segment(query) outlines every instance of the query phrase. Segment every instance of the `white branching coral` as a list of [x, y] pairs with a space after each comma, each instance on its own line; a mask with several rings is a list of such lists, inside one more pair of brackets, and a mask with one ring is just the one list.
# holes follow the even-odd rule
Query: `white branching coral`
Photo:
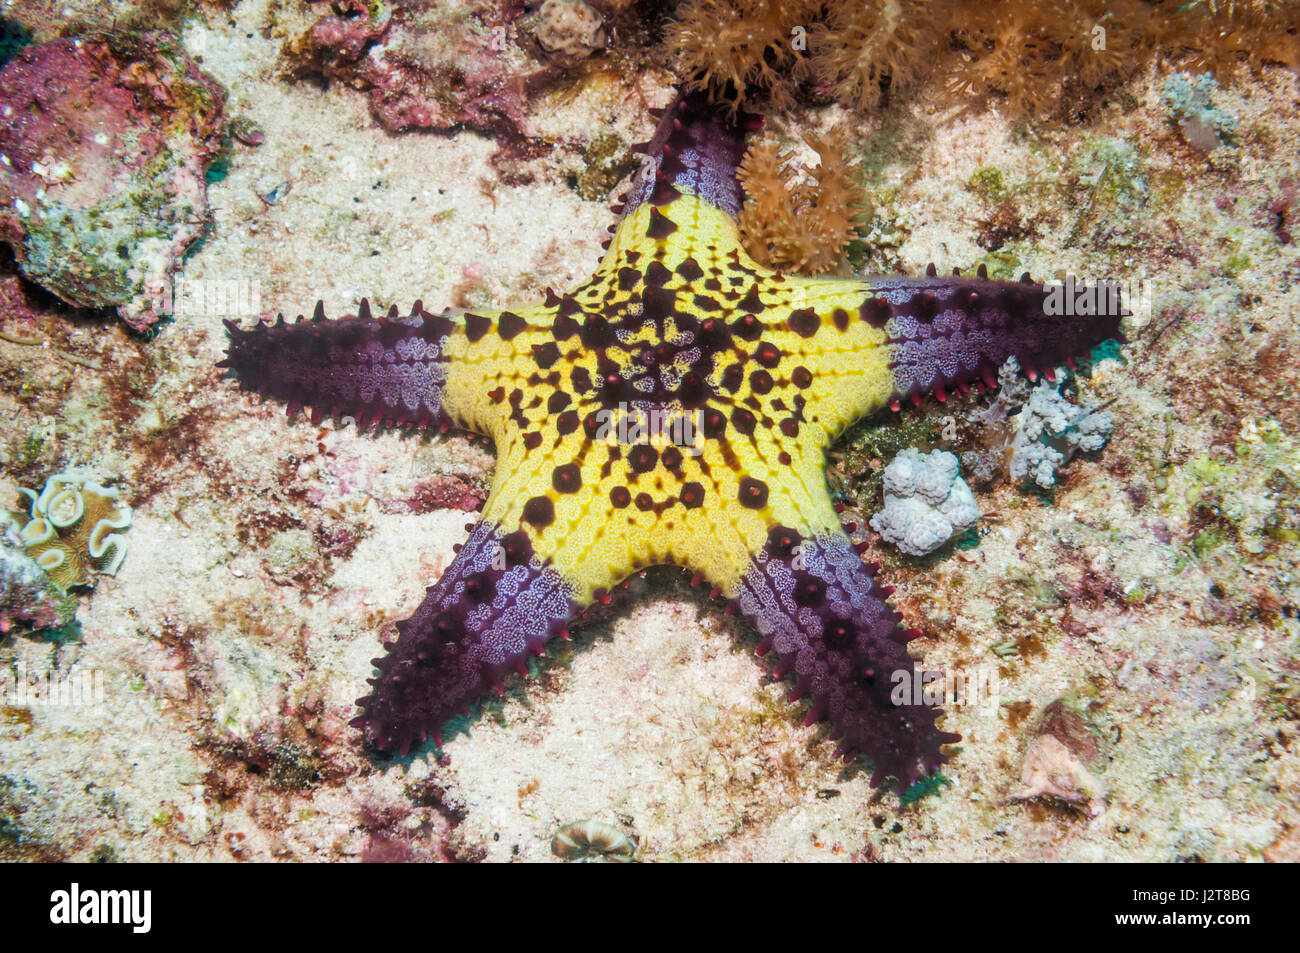
[[55, 584], [65, 591], [74, 586], [93, 584], [93, 573], [116, 574], [126, 554], [126, 539], [122, 532], [132, 524], [132, 509], [120, 498], [117, 490], [101, 486], [88, 472], [73, 470], [50, 477], [39, 493], [22, 487], [18, 492], [31, 502], [27, 511], [12, 511], [2, 514], [5, 522], [27, 553]]
[[1112, 417], [1108, 411], [1095, 412], [1092, 407], [1073, 404], [1045, 382], [1032, 391], [1027, 404], [1014, 418], [1018, 425], [1013, 442], [1009, 472], [1014, 480], [1031, 480], [1041, 488], [1048, 489], [1055, 485], [1057, 472], [1079, 452], [1092, 452], [1102, 449], [1108, 441], [1113, 431]]
[[1112, 415], [1088, 405], [1073, 404], [1056, 387], [1043, 380], [1034, 388], [1023, 378], [1018, 361], [1013, 357], [1005, 362], [998, 372], [999, 393], [987, 408], [970, 412], [970, 419], [984, 429], [983, 449], [964, 453], [961, 462], [977, 485], [993, 482], [1006, 474], [1016, 481], [1027, 481], [1049, 490], [1056, 485], [1059, 473], [1077, 454], [1098, 451], [1106, 445], [1113, 431]]
[[974, 526], [980, 514], [971, 490], [961, 478], [957, 458], [951, 453], [935, 450], [927, 456], [910, 447], [902, 452], [885, 468], [884, 481], [885, 508], [872, 517], [869, 525], [885, 539], [909, 555], [922, 556], [932, 552], [953, 538]]

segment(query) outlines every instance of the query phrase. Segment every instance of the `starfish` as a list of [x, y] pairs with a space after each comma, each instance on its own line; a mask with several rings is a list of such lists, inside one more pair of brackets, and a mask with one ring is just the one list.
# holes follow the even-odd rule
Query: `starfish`
[[229, 322], [228, 366], [244, 387], [313, 412], [408, 428], [462, 429], [491, 438], [499, 459], [482, 518], [413, 616], [400, 622], [354, 723], [376, 748], [402, 752], [430, 738], [441, 744], [440, 726], [519, 670], [595, 601], [606, 602], [620, 581], [652, 564], [676, 564], [720, 595], [761, 633], [758, 655], [775, 658], [774, 676], [794, 676], [790, 698], [811, 697], [805, 724], [828, 718], [841, 757], [870, 756], [873, 786], [890, 776], [902, 787], [948, 760], [940, 748], [961, 738], [937, 727], [942, 710], [891, 698], [894, 685], [922, 675], [905, 644], [921, 635], [890, 608], [875, 564], [866, 564], [837, 517], [825, 477], [826, 449], [854, 421], [892, 404], [995, 383], [994, 371], [1010, 356], [1043, 373], [1119, 332], [1119, 314], [1076, 318], [1045, 313], [1045, 286], [972, 276], [850, 279], [795, 277], [759, 266], [742, 248], [736, 221], [743, 199], [735, 172], [755, 117], [722, 113], [698, 98], [681, 95], [664, 111], [624, 201], [603, 258], [589, 281], [567, 293], [494, 313], [431, 314], [418, 301], [409, 316], [376, 317], [363, 299], [355, 316], [327, 321], [320, 303], [311, 321], [241, 330]]

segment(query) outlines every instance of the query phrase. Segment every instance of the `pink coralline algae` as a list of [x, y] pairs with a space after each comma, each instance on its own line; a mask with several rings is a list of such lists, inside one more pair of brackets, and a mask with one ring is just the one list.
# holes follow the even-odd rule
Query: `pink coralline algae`
[[285, 54], [297, 75], [320, 75], [367, 92], [373, 113], [383, 127], [394, 132], [421, 129], [444, 132], [466, 127], [495, 137], [508, 157], [527, 155], [531, 141], [525, 119], [528, 96], [560, 71], [557, 64], [536, 62], [510, 40], [524, 7], [511, 4], [442, 4], [426, 0], [413, 0], [399, 5], [361, 0], [338, 0], [304, 34], [286, 45]]
[[484, 494], [460, 478], [446, 475], [421, 480], [416, 485], [411, 497], [400, 500], [380, 502], [381, 511], [388, 513], [424, 513], [446, 509], [455, 509], [467, 512], [480, 510], [486, 500]]
[[134, 329], [145, 330], [166, 313], [168, 280], [188, 246], [200, 236], [207, 219], [205, 172], [221, 148], [224, 89], [186, 57], [177, 39], [162, 33], [92, 35], [60, 39], [24, 50], [0, 72], [0, 240], [9, 243], [24, 274], [76, 307], [113, 307]]

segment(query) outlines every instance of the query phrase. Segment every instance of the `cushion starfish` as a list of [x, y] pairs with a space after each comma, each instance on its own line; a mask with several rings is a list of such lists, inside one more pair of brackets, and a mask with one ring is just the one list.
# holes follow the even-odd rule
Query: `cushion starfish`
[[643, 567], [672, 562], [706, 581], [761, 633], [758, 654], [776, 656], [775, 676], [794, 674], [792, 697], [811, 696], [806, 723], [829, 718], [842, 756], [868, 755], [874, 763], [873, 785], [893, 776], [901, 787], [947, 760], [940, 748], [961, 738], [938, 728], [936, 708], [891, 701], [893, 685], [913, 678], [916, 663], [904, 646], [921, 632], [902, 629], [882, 587], [837, 518], [824, 474], [826, 449], [854, 421], [900, 399], [995, 383], [993, 372], [1010, 356], [1043, 373], [1118, 332], [1119, 314], [1077, 318], [1044, 314], [1045, 287], [973, 277], [879, 278], [849, 280], [793, 277], [760, 266], [742, 249], [736, 219], [743, 199], [735, 174], [753, 118], [728, 114], [681, 95], [664, 111], [624, 204], [603, 258], [590, 280], [568, 293], [502, 312], [433, 315], [417, 303], [409, 316], [374, 317], [364, 299], [356, 316], [330, 322], [318, 303], [312, 322], [230, 330], [229, 366], [244, 386], [314, 412], [403, 427], [460, 428], [492, 438], [499, 461], [481, 520], [414, 615], [400, 623], [355, 722], [376, 747], [405, 753], [490, 689], [498, 690], [578, 614]]

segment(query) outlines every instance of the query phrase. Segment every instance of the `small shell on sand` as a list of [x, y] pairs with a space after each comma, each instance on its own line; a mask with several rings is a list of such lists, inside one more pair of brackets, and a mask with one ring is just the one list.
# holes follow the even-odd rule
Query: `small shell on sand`
[[632, 862], [637, 848], [637, 841], [619, 828], [599, 820], [585, 819], [564, 825], [557, 831], [552, 840], [552, 853], [564, 860], [579, 862], [607, 861], [612, 862]]

